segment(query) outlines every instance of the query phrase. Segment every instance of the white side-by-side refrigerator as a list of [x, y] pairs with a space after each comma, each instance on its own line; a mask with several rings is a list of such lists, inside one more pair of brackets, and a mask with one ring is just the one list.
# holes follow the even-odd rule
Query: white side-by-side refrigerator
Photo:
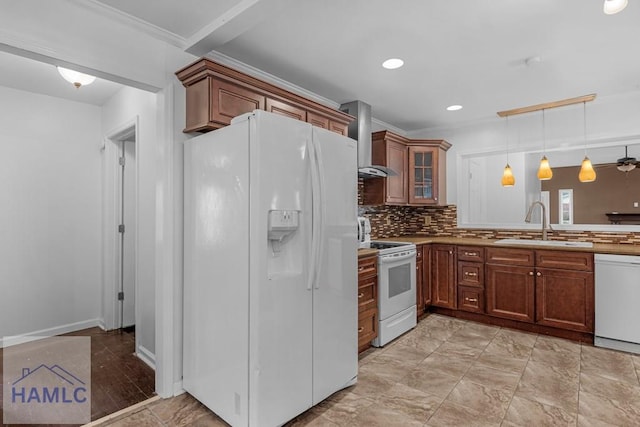
[[183, 388], [233, 426], [280, 426], [340, 389], [355, 383], [357, 376], [357, 166], [356, 141], [296, 120], [262, 111], [236, 117], [229, 126], [185, 141], [184, 164], [184, 339]]

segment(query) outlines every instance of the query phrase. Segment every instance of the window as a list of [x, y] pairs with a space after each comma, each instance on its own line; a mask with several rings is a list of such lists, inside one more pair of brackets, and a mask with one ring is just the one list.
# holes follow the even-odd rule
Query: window
[[558, 219], [559, 224], [573, 224], [573, 189], [558, 189], [559, 200], [559, 214]]

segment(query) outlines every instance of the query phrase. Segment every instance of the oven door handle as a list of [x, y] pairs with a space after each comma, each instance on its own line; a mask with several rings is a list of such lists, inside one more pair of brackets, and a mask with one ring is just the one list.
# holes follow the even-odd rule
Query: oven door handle
[[379, 257], [379, 262], [382, 264], [396, 263], [397, 262], [416, 257], [416, 251], [411, 251], [411, 252], [405, 255], [398, 256], [388, 255], [384, 255]]

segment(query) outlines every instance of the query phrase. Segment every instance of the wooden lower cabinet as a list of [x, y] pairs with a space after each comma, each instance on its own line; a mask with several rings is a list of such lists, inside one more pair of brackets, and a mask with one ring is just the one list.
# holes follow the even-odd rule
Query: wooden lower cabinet
[[417, 252], [416, 257], [416, 313], [418, 319], [424, 312], [425, 306], [423, 296], [423, 245], [417, 245], [416, 248]]
[[358, 348], [359, 352], [363, 351], [370, 347], [371, 341], [377, 337], [378, 331], [378, 294], [377, 255], [367, 256], [358, 259]]
[[518, 266], [494, 264], [486, 264], [486, 278], [485, 282], [486, 292], [486, 313], [492, 316], [532, 323], [535, 321], [535, 279], [533, 273], [533, 266]]
[[[478, 321], [592, 343], [593, 339], [595, 310], [593, 254], [589, 252], [496, 247], [470, 247], [432, 244], [431, 269], [432, 311]], [[456, 285], [453, 293], [450, 286], [452, 279]], [[453, 297], [457, 305], [450, 304]]]
[[431, 305], [439, 307], [450, 308], [456, 308], [456, 281], [455, 277], [456, 273], [455, 260], [455, 246], [451, 245], [433, 244], [431, 250]]
[[432, 245], [428, 244], [422, 246], [422, 291], [421, 291], [423, 311], [432, 304], [431, 279], [431, 261]]
[[594, 332], [594, 274], [589, 272], [538, 268], [536, 272], [536, 323], [548, 326], [586, 332]]

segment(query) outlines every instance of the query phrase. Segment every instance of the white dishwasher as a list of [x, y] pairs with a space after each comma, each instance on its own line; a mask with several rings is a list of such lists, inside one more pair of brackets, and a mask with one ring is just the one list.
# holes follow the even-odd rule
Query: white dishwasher
[[595, 330], [594, 345], [640, 354], [640, 256], [600, 254], [595, 254]]

